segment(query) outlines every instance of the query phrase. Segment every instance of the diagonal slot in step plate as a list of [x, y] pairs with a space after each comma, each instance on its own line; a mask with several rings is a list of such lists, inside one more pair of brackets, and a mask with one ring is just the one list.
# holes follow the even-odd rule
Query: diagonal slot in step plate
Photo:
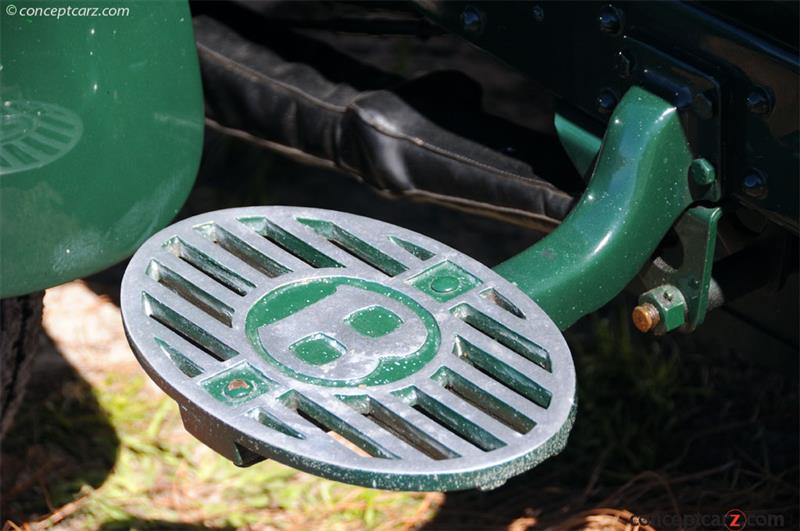
[[495, 487], [563, 449], [575, 413], [575, 374], [570, 352], [558, 328], [538, 306], [508, 281], [469, 257], [431, 239], [393, 225], [345, 213], [293, 207], [251, 207], [212, 212], [181, 221], [156, 234], [141, 247], [128, 266], [122, 286], [122, 316], [132, 348], [146, 371], [181, 407], [185, 425], [197, 438], [242, 466], [268, 457], [308, 472], [348, 483], [393, 490], [451, 490]]

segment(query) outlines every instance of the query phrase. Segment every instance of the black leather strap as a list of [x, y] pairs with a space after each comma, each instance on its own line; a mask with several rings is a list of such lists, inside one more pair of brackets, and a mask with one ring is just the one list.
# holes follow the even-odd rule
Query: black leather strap
[[[194, 22], [201, 65], [209, 125], [304, 161], [335, 168], [356, 176], [382, 192], [437, 202], [549, 231], [563, 219], [574, 204], [574, 198], [536, 175], [529, 164], [506, 155], [491, 147], [460, 135], [441, 125], [449, 114], [467, 113], [476, 106], [459, 106], [459, 102], [480, 98], [480, 86], [459, 72], [438, 72], [409, 81], [387, 83], [364, 90], [329, 80], [309, 64], [288, 61], [270, 48], [248, 40], [217, 20], [200, 15]], [[439, 101], [438, 120], [431, 119], [431, 100]], [[491, 123], [492, 131], [502, 138], [504, 123]], [[454, 93], [454, 97], [440, 97], [442, 85]], [[531, 141], [535, 141], [537, 133], [531, 133]]]

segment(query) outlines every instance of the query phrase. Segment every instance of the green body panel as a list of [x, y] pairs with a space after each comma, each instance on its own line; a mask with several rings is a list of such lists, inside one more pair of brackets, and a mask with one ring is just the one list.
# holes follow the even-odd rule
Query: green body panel
[[537, 302], [562, 329], [606, 303], [626, 286], [646, 262], [670, 227], [692, 201], [688, 183], [688, 169], [693, 159], [676, 109], [669, 103], [635, 86], [628, 91], [612, 115], [593, 175], [578, 205], [555, 231], [532, 247], [496, 267], [497, 272], [517, 285]]
[[15, 17], [7, 14], [8, 1], [2, 3], [0, 46], [2, 53], [0, 76], [3, 127], [0, 136], [0, 297], [20, 295], [93, 273], [130, 255], [151, 234], [169, 222], [178, 211], [193, 184], [202, 147], [203, 121], [202, 93], [189, 9], [187, 2], [118, 2], [129, 10], [127, 16], [23, 16], [22, 8], [66, 7], [58, 2], [17, 3]]

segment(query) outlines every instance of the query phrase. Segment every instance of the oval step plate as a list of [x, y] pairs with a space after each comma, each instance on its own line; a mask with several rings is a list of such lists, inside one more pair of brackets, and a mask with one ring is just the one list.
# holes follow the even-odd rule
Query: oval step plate
[[392, 490], [446, 490], [493, 488], [563, 449], [575, 413], [575, 374], [570, 352], [558, 328], [532, 300], [503, 278], [471, 258], [425, 236], [389, 224], [354, 215], [318, 209], [272, 206], [231, 209], [203, 214], [171, 225], [148, 240], [133, 257], [123, 279], [121, 301], [124, 325], [133, 350], [148, 374], [179, 404], [185, 426], [195, 437], [242, 466], [268, 457], [310, 473], [347, 483]]

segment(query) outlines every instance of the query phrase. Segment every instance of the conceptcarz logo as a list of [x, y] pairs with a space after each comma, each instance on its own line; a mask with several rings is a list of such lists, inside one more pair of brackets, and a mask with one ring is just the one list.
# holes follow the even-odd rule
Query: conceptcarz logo
[[746, 529], [759, 530], [767, 530], [771, 529], [780, 530], [787, 529], [784, 515], [753, 511], [749, 513], [737, 508], [733, 508], [724, 514], [716, 513], [686, 513], [682, 514], [664, 513], [650, 516], [634, 515], [629, 522], [634, 525], [654, 529], [724, 529], [730, 531], [742, 531]]
[[747, 523], [747, 516], [742, 510], [738, 509], [732, 509], [725, 514], [725, 525], [728, 530], [733, 531], [738, 531], [742, 530], [746, 527]]

